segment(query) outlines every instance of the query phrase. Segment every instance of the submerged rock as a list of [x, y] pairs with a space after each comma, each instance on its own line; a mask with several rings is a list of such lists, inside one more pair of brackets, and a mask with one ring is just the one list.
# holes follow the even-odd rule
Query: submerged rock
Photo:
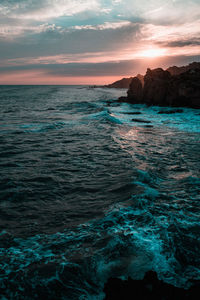
[[143, 280], [134, 280], [129, 277], [128, 280], [124, 281], [118, 278], [110, 278], [107, 282], [104, 287], [104, 291], [106, 295], [104, 300], [134, 300], [132, 299], [139, 300], [147, 299], [162, 300], [184, 300], [182, 299], [192, 300], [197, 299], [200, 292], [200, 282], [196, 282], [194, 286], [187, 290], [182, 288], [178, 288], [172, 285], [168, 284], [157, 278], [157, 274], [152, 271], [148, 271], [145, 275]]
[[140, 123], [150, 123], [152, 122], [148, 120], [138, 119], [132, 119], [132, 121]]
[[127, 102], [127, 97], [123, 96], [122, 96], [118, 98], [118, 102]]
[[155, 126], [151, 125], [144, 125], [144, 127], [149, 128], [153, 128]]

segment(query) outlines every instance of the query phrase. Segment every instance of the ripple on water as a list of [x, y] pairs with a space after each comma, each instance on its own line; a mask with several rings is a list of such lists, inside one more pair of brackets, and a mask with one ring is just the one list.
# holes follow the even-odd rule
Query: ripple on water
[[[199, 229], [199, 197], [200, 187], [198, 162], [199, 158], [199, 116], [195, 110], [183, 108], [183, 112], [158, 114], [160, 108], [140, 105], [133, 106], [125, 103], [117, 103], [113, 100], [121, 95], [122, 91], [107, 89], [94, 89], [70, 87], [1, 87], [0, 108], [3, 113], [0, 126], [0, 198], [1, 217], [0, 221], [0, 262], [1, 266], [0, 287], [4, 298], [18, 299], [25, 294], [30, 299], [62, 298], [75, 299], [103, 299], [103, 284], [110, 276], [126, 278], [130, 276], [136, 279], [141, 279], [147, 270], [155, 270], [158, 274], [159, 278], [178, 286], [187, 287], [196, 279], [200, 279], [199, 265], [200, 261]], [[132, 122], [133, 114], [135, 119], [148, 120], [151, 125], [140, 122]]]

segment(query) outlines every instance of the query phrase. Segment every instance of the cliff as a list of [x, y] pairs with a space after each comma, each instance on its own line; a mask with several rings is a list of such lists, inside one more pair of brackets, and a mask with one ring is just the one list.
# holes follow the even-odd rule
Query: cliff
[[192, 69], [200, 69], [200, 63], [198, 62], [194, 62], [190, 64], [185, 66], [179, 67], [175, 66], [171, 67], [170, 66], [167, 70], [170, 74], [174, 76], [179, 75], [182, 73], [186, 72]]
[[120, 80], [114, 82], [105, 86], [105, 87], [110, 88], [124, 88], [128, 89], [131, 82], [133, 78], [134, 77], [129, 77], [131, 78], [123, 78]]
[[[112, 88], [124, 88], [128, 89], [131, 82], [133, 78], [134, 77], [131, 77], [127, 78], [122, 78], [122, 79], [112, 83], [105, 86], [103, 87]], [[140, 74], [139, 74], [135, 77], [139, 78], [140, 82], [141, 80], [142, 86], [144, 83], [144, 76]]]
[[170, 106], [200, 108], [200, 68], [196, 68], [187, 70], [187, 71], [175, 76], [173, 75], [167, 70], [166, 71], [160, 68], [152, 70], [148, 68], [146, 74], [144, 77], [144, 86], [142, 86], [141, 82], [138, 77], [134, 77], [131, 82], [127, 93], [127, 97], [120, 98], [119, 101], [127, 101], [131, 103], [141, 103], [151, 105], [166, 106]]

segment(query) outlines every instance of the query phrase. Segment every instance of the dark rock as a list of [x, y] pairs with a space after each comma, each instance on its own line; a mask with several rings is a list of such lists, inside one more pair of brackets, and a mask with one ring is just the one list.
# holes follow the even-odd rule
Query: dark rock
[[129, 88], [129, 84], [131, 83], [133, 77], [129, 77], [131, 78], [122, 78], [122, 79], [115, 82], [107, 85], [103, 87], [112, 88], [124, 88], [128, 89]]
[[152, 122], [148, 120], [138, 119], [132, 119], [132, 121], [140, 123], [150, 123]]
[[187, 290], [182, 288], [178, 288], [172, 285], [168, 284], [157, 278], [157, 274], [152, 271], [148, 271], [145, 275], [143, 280], [134, 280], [129, 277], [128, 280], [123, 281], [123, 280], [116, 278], [110, 278], [104, 286], [104, 291], [106, 295], [104, 300], [134, 300], [132, 299], [139, 300], [147, 299], [162, 300], [192, 300], [197, 299], [200, 292], [200, 282], [196, 282], [194, 286]]
[[118, 101], [121, 102], [127, 102], [127, 97], [123, 96], [122, 96], [118, 98]]
[[143, 93], [143, 89], [141, 81], [136, 77], [134, 77], [131, 82], [127, 93], [128, 97], [128, 99], [130, 99], [134, 102], [140, 103], [142, 101]]
[[[91, 85], [86, 88], [90, 90], [91, 89], [102, 88], [106, 87], [103, 85]], [[80, 87], [77, 89], [82, 89], [85, 87]]]
[[161, 111], [158, 112], [158, 114], [170, 114], [177, 113], [181, 113], [184, 111], [181, 109], [175, 109], [175, 110]]
[[17, 245], [17, 243], [14, 238], [13, 235], [5, 231], [2, 231], [0, 237], [0, 242], [1, 248], [5, 248], [16, 247]]
[[[123, 78], [110, 84], [104, 86], [102, 87], [109, 88], [124, 88], [128, 89], [131, 82], [134, 77], [129, 77], [131, 78]], [[144, 76], [140, 74], [139, 73], [136, 77], [139, 79], [143, 87], [144, 83]]]
[[172, 76], [169, 72], [159, 68], [152, 70], [148, 68], [146, 74], [144, 77], [144, 88], [138, 78], [134, 77], [131, 82], [127, 94], [127, 99], [123, 98], [123, 100], [132, 103], [141, 103], [149, 105], [165, 106], [182, 107], [200, 108], [200, 68], [195, 69], [191, 69], [187, 71], [176, 76]]
[[168, 68], [167, 71], [170, 72], [171, 75], [174, 76], [179, 75], [190, 70], [196, 69], [200, 69], [200, 62], [195, 62], [191, 63], [188, 65], [180, 67], [175, 66], [171, 67]]
[[191, 70], [176, 76], [172, 76], [171, 80], [170, 81], [168, 93], [166, 97], [166, 103], [168, 103], [172, 105], [173, 106], [182, 106], [194, 108], [200, 108], [200, 69], [191, 69]]
[[169, 72], [164, 70], [160, 68], [152, 70], [148, 69], [144, 78], [143, 99], [148, 103], [146, 104], [155, 105], [165, 105], [165, 101], [166, 97], [169, 87], [169, 81], [171, 76]]
[[144, 85], [144, 76], [140, 74], [139, 73], [136, 77], [139, 79], [142, 85], [143, 88]]

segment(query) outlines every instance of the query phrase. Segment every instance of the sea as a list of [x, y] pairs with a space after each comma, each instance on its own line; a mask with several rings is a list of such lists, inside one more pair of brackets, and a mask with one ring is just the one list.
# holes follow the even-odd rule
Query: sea
[[48, 299], [89, 300], [104, 299], [103, 285], [110, 277], [142, 279], [146, 271], [152, 270], [157, 272], [159, 279], [178, 287], [189, 288], [196, 280], [200, 280], [200, 122], [200, 110], [187, 108], [178, 108], [173, 114], [170, 107], [152, 107], [117, 102], [118, 96], [126, 96], [126, 90], [119, 89], [97, 88], [86, 86], [0, 86], [0, 299]]

